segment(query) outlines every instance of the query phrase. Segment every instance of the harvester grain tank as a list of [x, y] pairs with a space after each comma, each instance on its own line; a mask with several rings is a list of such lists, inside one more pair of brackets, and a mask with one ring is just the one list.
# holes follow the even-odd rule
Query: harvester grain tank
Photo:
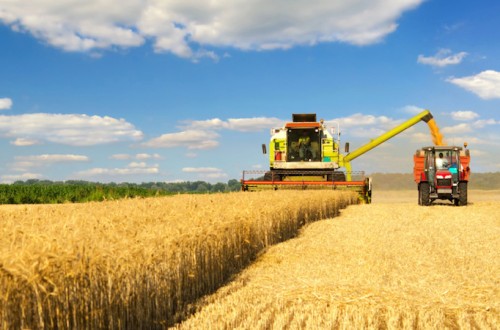
[[414, 179], [417, 184], [418, 190], [418, 203], [425, 206], [429, 205], [434, 201], [439, 199], [452, 201], [455, 205], [467, 205], [468, 182], [470, 174], [470, 153], [467, 148], [467, 144], [464, 144], [464, 148], [456, 146], [433, 146], [427, 147], [417, 150], [414, 156]]
[[[271, 129], [271, 139], [269, 145], [269, 170], [264, 172], [260, 171], [243, 171], [242, 186], [243, 191], [291, 189], [333, 189], [352, 190], [358, 192], [361, 201], [371, 203], [371, 178], [365, 177], [364, 172], [352, 172], [351, 161], [412, 126], [421, 121], [428, 122], [432, 117], [430, 111], [426, 110], [413, 117], [350, 153], [348, 142], [344, 149], [345, 156], [340, 150], [340, 127], [328, 128], [323, 120], [317, 121], [316, 114], [292, 114], [292, 122], [286, 123], [283, 127]], [[262, 145], [263, 152], [267, 153], [267, 145]]]

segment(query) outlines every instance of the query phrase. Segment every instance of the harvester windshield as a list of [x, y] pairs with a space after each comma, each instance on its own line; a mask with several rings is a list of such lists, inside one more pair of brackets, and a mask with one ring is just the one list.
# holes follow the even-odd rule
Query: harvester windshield
[[321, 138], [321, 130], [316, 128], [317, 129], [287, 129], [287, 150], [288, 148], [287, 159], [288, 162], [311, 161], [321, 161], [321, 152], [320, 148]]

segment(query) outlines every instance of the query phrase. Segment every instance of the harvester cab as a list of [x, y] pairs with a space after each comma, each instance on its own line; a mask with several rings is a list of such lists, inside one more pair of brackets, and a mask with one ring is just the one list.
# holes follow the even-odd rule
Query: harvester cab
[[414, 157], [414, 177], [415, 181], [418, 185], [418, 199], [419, 205], [429, 205], [435, 200], [439, 199], [452, 201], [455, 205], [467, 205], [467, 189], [470, 172], [470, 153], [464, 143], [464, 148], [456, 146], [436, 146], [426, 147], [417, 151]]

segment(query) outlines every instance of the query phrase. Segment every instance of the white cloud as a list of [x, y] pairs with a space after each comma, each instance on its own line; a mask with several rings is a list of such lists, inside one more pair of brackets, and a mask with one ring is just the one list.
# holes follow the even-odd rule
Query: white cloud
[[384, 127], [394, 127], [402, 121], [397, 120], [384, 116], [364, 115], [366, 114], [357, 113], [348, 117], [338, 118], [339, 119], [329, 120], [325, 121], [327, 125], [334, 128], [337, 122], [340, 124], [340, 129], [353, 127], [358, 128], [361, 126], [374, 126], [376, 125]]
[[457, 125], [444, 127], [441, 129], [441, 133], [446, 134], [458, 134], [467, 133], [472, 131], [472, 128], [470, 124], [462, 123]]
[[41, 154], [43, 155], [19, 156], [15, 156], [15, 161], [11, 166], [13, 170], [18, 171], [27, 171], [29, 168], [46, 166], [51, 165], [57, 163], [82, 162], [88, 162], [89, 158], [83, 155], [65, 154]]
[[220, 136], [215, 132], [199, 130], [188, 130], [180, 132], [164, 134], [156, 138], [154, 138], [142, 144], [143, 147], [162, 148], [185, 147], [189, 149], [208, 149], [216, 147], [220, 143], [215, 139]]
[[427, 133], [419, 132], [415, 132], [410, 135], [411, 141], [414, 142], [425, 143], [432, 144], [432, 139], [431, 134]]
[[204, 120], [194, 121], [187, 121], [186, 123], [188, 128], [193, 129], [211, 129], [215, 130], [224, 129], [238, 131], [243, 132], [260, 131], [264, 129], [269, 129], [275, 127], [280, 127], [284, 125], [284, 121], [280, 119], [272, 117], [256, 117], [252, 118], [231, 118], [226, 121], [216, 118]]
[[473, 126], [476, 128], [482, 128], [486, 126], [487, 125], [496, 125], [500, 124], [500, 121], [498, 121], [494, 119], [487, 119], [485, 120], [478, 120], [473, 123]]
[[90, 161], [88, 157], [83, 155], [67, 154], [41, 154], [43, 155], [23, 156], [16, 156], [14, 159], [24, 161], [31, 161], [40, 163], [44, 163], [69, 162], [85, 162]]
[[402, 108], [403, 112], [413, 115], [416, 115], [427, 109], [425, 109], [414, 105], [408, 105]]
[[142, 131], [136, 130], [134, 126], [123, 119], [117, 119], [106, 116], [90, 116], [83, 114], [60, 114], [34, 113], [35, 114], [12, 115], [14, 116], [0, 115], [0, 135], [11, 138], [16, 138], [19, 144], [19, 138], [29, 140], [46, 141], [54, 143], [78, 146], [84, 146], [126, 141], [137, 141], [142, 139], [143, 135]]
[[461, 145], [465, 142], [467, 142], [469, 148], [472, 148], [469, 150], [475, 149], [474, 145], [498, 145], [498, 139], [483, 139], [475, 136], [467, 135], [458, 135], [453, 137], [451, 145]]
[[477, 75], [459, 78], [449, 78], [447, 81], [452, 83], [465, 89], [477, 95], [481, 98], [486, 100], [491, 99], [495, 99], [500, 98], [500, 72], [492, 70], [487, 70], [477, 74]]
[[0, 98], [0, 110], [8, 110], [12, 107], [13, 103], [11, 99], [9, 98]]
[[115, 154], [110, 156], [110, 159], [121, 160], [128, 160], [132, 158], [132, 155], [126, 154]]
[[203, 47], [230, 47], [246, 50], [288, 49], [297, 45], [313, 45], [324, 42], [343, 42], [359, 45], [367, 45], [381, 41], [386, 35], [395, 31], [397, 27], [396, 21], [403, 13], [420, 5], [424, 0], [359, 0], [355, 2], [343, 1], [318, 1], [298, 0], [291, 3], [285, 0], [268, 1], [262, 0], [252, 0], [241, 2], [226, 0], [205, 1], [185, 0], [164, 1], [160, 0], [88, 0], [84, 2], [73, 0], [62, 2], [42, 0], [36, 2], [16, 1], [3, 1], [0, 20], [16, 31], [24, 31], [53, 46], [69, 51], [88, 51], [92, 54], [101, 49], [135, 47], [143, 44], [148, 39], [152, 39], [156, 52], [170, 52], [181, 57], [196, 59], [203, 57], [218, 59], [218, 55]]
[[30, 146], [40, 144], [40, 142], [39, 141], [35, 139], [22, 138], [18, 138], [15, 140], [10, 142], [10, 144], [17, 146]]
[[228, 175], [221, 169], [213, 167], [186, 167], [181, 170], [186, 173], [194, 173], [198, 174], [198, 177], [203, 178], [209, 179], [213, 179], [226, 178]]
[[425, 64], [433, 66], [442, 67], [450, 65], [455, 65], [461, 63], [463, 59], [467, 56], [467, 52], [461, 52], [454, 54], [451, 53], [451, 50], [447, 49], [440, 49], [436, 55], [427, 57], [423, 55], [419, 55], [417, 61], [418, 63]]
[[159, 172], [159, 168], [155, 166], [150, 167], [137, 167], [115, 168], [94, 168], [78, 172], [73, 175], [79, 177], [86, 177], [84, 178], [93, 177], [121, 176], [139, 175], [156, 174], [160, 173]]
[[156, 153], [152, 154], [142, 153], [140, 153], [135, 155], [125, 154], [115, 154], [110, 156], [110, 159], [121, 160], [126, 160], [135, 159], [139, 160], [154, 159], [163, 159], [160, 155]]
[[22, 173], [24, 174], [6, 175], [2, 175], [0, 180], [4, 183], [12, 183], [16, 181], [23, 181], [31, 179], [38, 179], [42, 178], [42, 175], [37, 173]]
[[186, 167], [182, 169], [183, 172], [192, 173], [214, 173], [221, 172], [222, 170], [218, 168], [210, 167], [196, 167], [198, 168], [192, 167]]
[[135, 155], [135, 158], [139, 160], [154, 159], [162, 159], [162, 158], [158, 153], [150, 154], [144, 153], [140, 153]]
[[131, 168], [146, 168], [147, 166], [148, 165], [144, 162], [132, 162], [128, 164], [128, 167]]
[[451, 112], [451, 115], [452, 119], [459, 121], [467, 121], [472, 120], [480, 116], [476, 113], [472, 111], [457, 111], [455, 112]]

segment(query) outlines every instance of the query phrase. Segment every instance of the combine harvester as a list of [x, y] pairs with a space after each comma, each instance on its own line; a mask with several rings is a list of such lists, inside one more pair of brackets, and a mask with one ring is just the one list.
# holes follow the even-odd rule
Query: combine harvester
[[[340, 152], [340, 128], [328, 130], [323, 120], [317, 121], [316, 114], [293, 114], [292, 122], [286, 123], [284, 127], [272, 129], [269, 149], [270, 171], [243, 171], [243, 176], [241, 182], [243, 191], [275, 190], [284, 189], [328, 189], [349, 190], [358, 192], [361, 202], [370, 203], [372, 191], [371, 178], [365, 177], [364, 172], [352, 172], [350, 162], [370, 150], [421, 121], [428, 123], [434, 119], [430, 111], [426, 110], [422, 112], [350, 153], [349, 152], [349, 143], [346, 143], [344, 149], [345, 155]], [[267, 153], [266, 145], [262, 144], [263, 154]]]

